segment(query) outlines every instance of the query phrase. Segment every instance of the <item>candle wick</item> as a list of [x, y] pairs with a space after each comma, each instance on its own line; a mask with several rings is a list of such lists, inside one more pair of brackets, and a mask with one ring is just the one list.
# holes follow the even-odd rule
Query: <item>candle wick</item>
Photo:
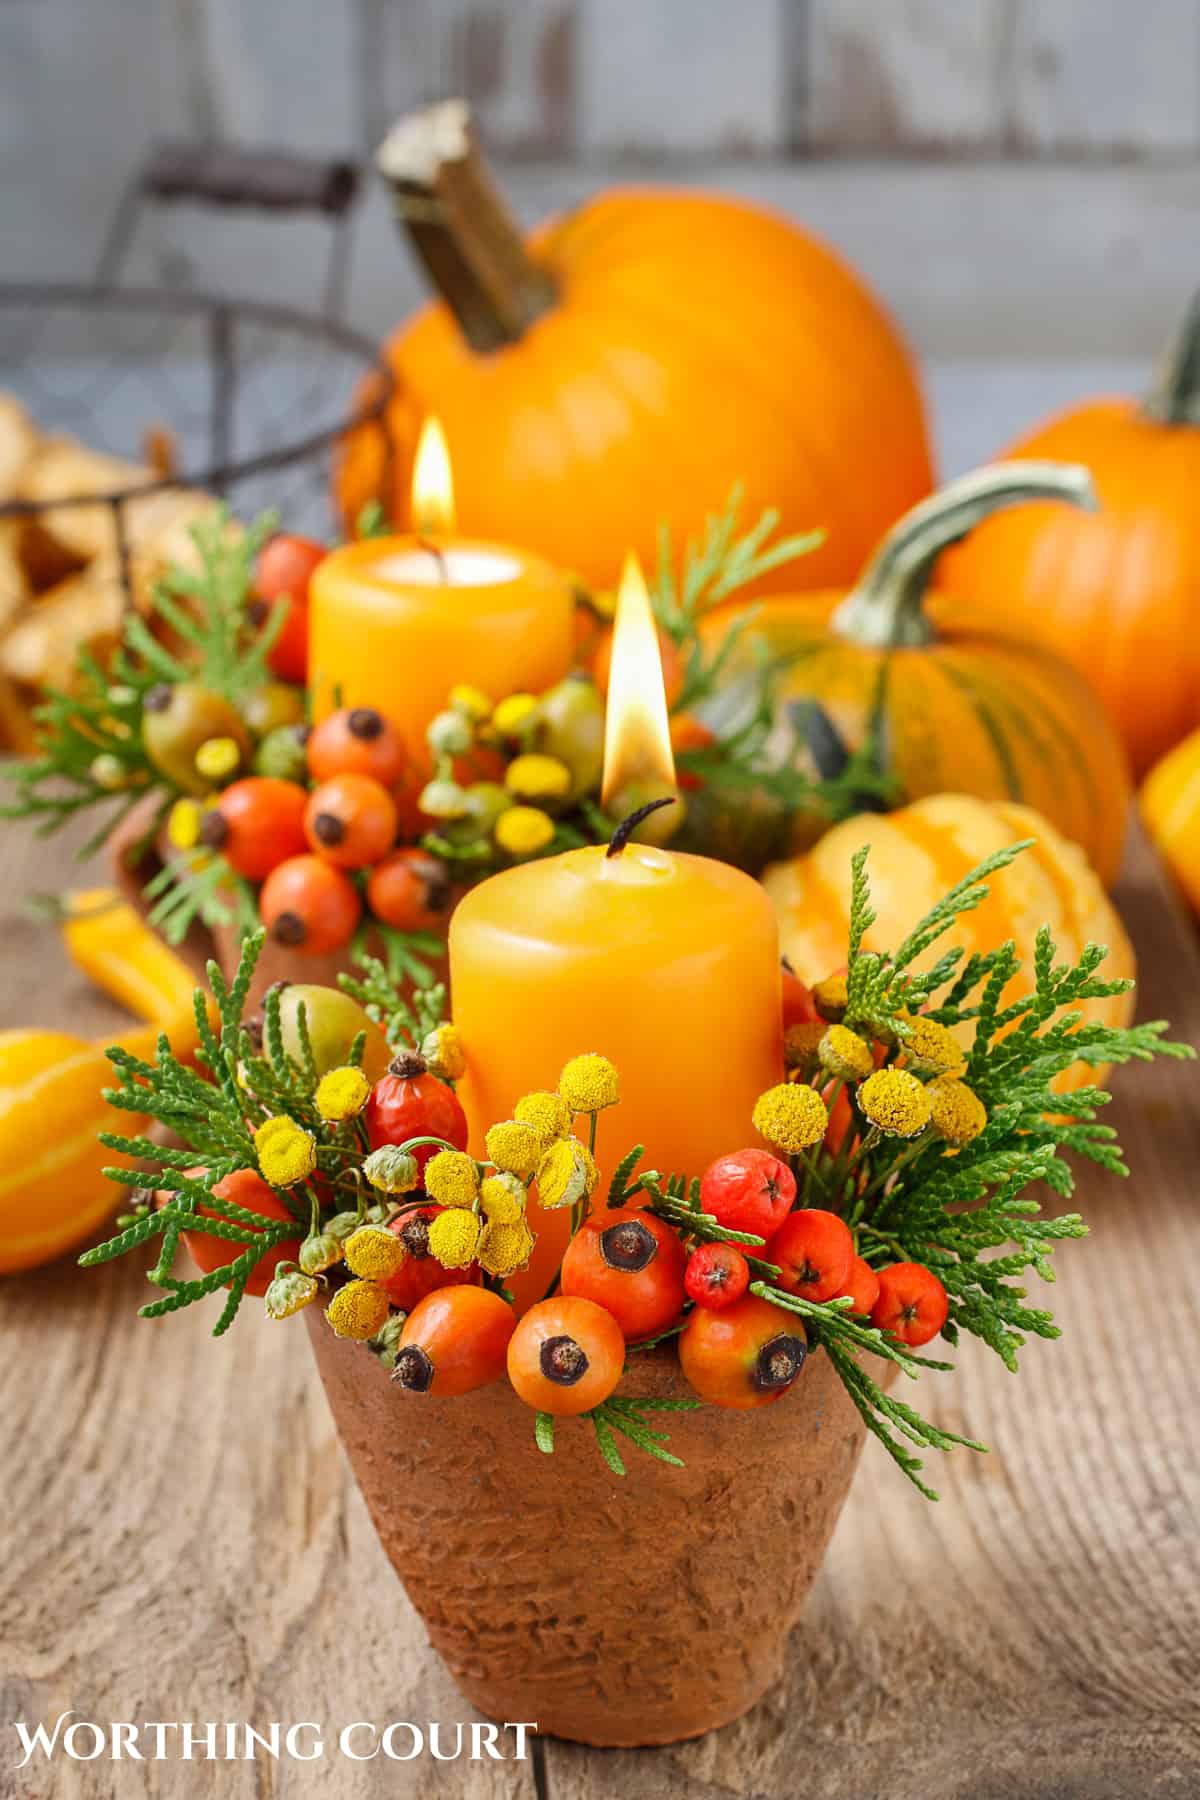
[[606, 859], [613, 858], [621, 854], [637, 826], [659, 809], [676, 803], [676, 796], [666, 796], [652, 801], [636, 810], [625, 818], [618, 826], [612, 837], [606, 852]]
[[419, 547], [433, 557], [437, 565], [440, 579], [443, 584], [448, 582], [448, 570], [445, 556], [439, 545], [423, 536], [418, 536]]

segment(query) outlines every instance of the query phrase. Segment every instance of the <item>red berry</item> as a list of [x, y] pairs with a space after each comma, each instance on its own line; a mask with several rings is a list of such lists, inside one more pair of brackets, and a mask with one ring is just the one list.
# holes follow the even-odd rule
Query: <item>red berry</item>
[[411, 846], [395, 850], [370, 871], [367, 887], [367, 901], [370, 912], [383, 923], [401, 931], [437, 931], [444, 926], [451, 901], [451, 886], [446, 865], [419, 847]]
[[799, 1317], [757, 1296], [747, 1295], [722, 1312], [696, 1306], [678, 1340], [680, 1363], [686, 1381], [702, 1398], [718, 1406], [741, 1410], [757, 1408], [780, 1400], [801, 1374], [808, 1352], [807, 1334]]
[[868, 1317], [879, 1296], [879, 1280], [874, 1270], [860, 1256], [855, 1256], [852, 1260], [848, 1277], [842, 1289], [842, 1294], [851, 1298], [853, 1314]]
[[397, 827], [397, 809], [389, 791], [371, 776], [345, 772], [321, 783], [309, 797], [303, 828], [313, 852], [336, 866], [354, 870], [379, 862], [394, 845]]
[[320, 954], [340, 949], [351, 939], [361, 917], [361, 904], [357, 890], [344, 872], [314, 855], [297, 855], [277, 865], [266, 878], [258, 899], [261, 919], [275, 941], [304, 954]]
[[815, 1302], [825, 1301], [844, 1292], [854, 1254], [853, 1238], [845, 1222], [836, 1214], [820, 1209], [806, 1208], [792, 1213], [767, 1245], [762, 1258], [781, 1267], [777, 1285], [785, 1291]]
[[670, 1225], [646, 1212], [605, 1212], [584, 1224], [568, 1245], [561, 1268], [561, 1294], [591, 1300], [614, 1316], [627, 1342], [654, 1336], [678, 1320], [685, 1298], [684, 1275], [687, 1259], [681, 1240]]
[[785, 1029], [794, 1024], [815, 1022], [819, 1017], [812, 999], [810, 989], [797, 975], [787, 959], [782, 958], [782, 1021]]
[[277, 606], [287, 605], [285, 621], [266, 658], [271, 669], [283, 679], [303, 685], [307, 678], [308, 648], [308, 590], [312, 572], [327, 553], [324, 546], [309, 538], [292, 534], [279, 534], [266, 545], [258, 559], [254, 587], [264, 621]]
[[712, 1215], [727, 1229], [755, 1234], [766, 1240], [777, 1231], [790, 1211], [796, 1195], [796, 1180], [788, 1166], [765, 1150], [749, 1148], [718, 1159], [711, 1165], [702, 1178], [700, 1193], [701, 1210]]
[[749, 1283], [750, 1271], [745, 1257], [735, 1245], [714, 1241], [699, 1246], [689, 1258], [685, 1276], [686, 1294], [699, 1306], [719, 1311], [739, 1300], [746, 1291]]
[[304, 853], [306, 846], [303, 822], [309, 794], [296, 783], [267, 777], [250, 777], [233, 783], [221, 793], [216, 805], [205, 814], [200, 831], [205, 844], [218, 851], [237, 873], [253, 883], [263, 881], [278, 864]]
[[[403, 1052], [393, 1060], [387, 1073], [375, 1084], [363, 1114], [372, 1150], [387, 1145], [400, 1145], [415, 1137], [428, 1136], [442, 1139], [461, 1151], [467, 1148], [468, 1126], [464, 1110], [452, 1089], [428, 1071], [423, 1058], [412, 1052]], [[437, 1153], [437, 1144], [417, 1147], [414, 1154], [420, 1169]]]
[[914, 1262], [892, 1264], [878, 1273], [879, 1293], [870, 1315], [872, 1325], [912, 1347], [924, 1345], [940, 1332], [948, 1316], [948, 1296], [942, 1283], [926, 1266]]
[[309, 770], [316, 781], [325, 781], [338, 774], [351, 773], [369, 776], [391, 791], [404, 775], [406, 758], [403, 742], [395, 726], [373, 707], [340, 709], [317, 724], [308, 738], [306, 747]]
[[480, 1279], [478, 1265], [472, 1264], [466, 1269], [446, 1269], [430, 1252], [428, 1242], [429, 1227], [435, 1217], [446, 1209], [436, 1204], [414, 1208], [398, 1214], [387, 1222], [387, 1229], [400, 1238], [409, 1254], [398, 1272], [380, 1281], [393, 1305], [405, 1313], [410, 1312], [427, 1294], [441, 1288], [476, 1282]]
[[[215, 1184], [212, 1191], [215, 1196], [264, 1217], [264, 1224], [291, 1220], [293, 1215], [276, 1192], [252, 1169], [235, 1170]], [[199, 1270], [206, 1275], [232, 1263], [246, 1250], [243, 1244], [193, 1230], [182, 1234], [188, 1249]], [[296, 1237], [283, 1242], [256, 1263], [246, 1283], [246, 1293], [262, 1297], [274, 1276], [277, 1263], [286, 1260], [296, 1262], [300, 1253], [300, 1226]], [[202, 1217], [224, 1218], [217, 1210], [200, 1203], [194, 1210]], [[190, 1178], [201, 1179], [207, 1171], [202, 1167], [192, 1167], [185, 1172]], [[164, 1190], [160, 1198], [160, 1205], [176, 1197]]]

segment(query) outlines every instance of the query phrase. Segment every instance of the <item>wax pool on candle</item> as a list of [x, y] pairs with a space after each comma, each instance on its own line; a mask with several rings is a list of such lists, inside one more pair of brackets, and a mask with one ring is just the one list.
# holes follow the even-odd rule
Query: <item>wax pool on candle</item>
[[[612, 1059], [620, 1074], [622, 1103], [600, 1115], [597, 1156], [605, 1176], [630, 1146], [646, 1145], [645, 1167], [699, 1174], [718, 1155], [757, 1141], [750, 1118], [757, 1095], [782, 1078], [780, 967], [775, 915], [763, 889], [745, 874], [707, 859], [631, 844], [610, 859], [602, 848], [588, 848], [511, 869], [478, 886], [460, 903], [450, 926], [452, 1010], [463, 1039], [468, 1069], [459, 1091], [471, 1126], [471, 1148], [480, 1155], [486, 1126], [509, 1115], [524, 1092], [554, 1088], [563, 1065], [574, 1055], [595, 1050]], [[509, 1283], [523, 1304], [543, 1292], [566, 1243], [568, 1214], [533, 1209], [530, 1222], [540, 1238], [530, 1271]]]
[[428, 760], [424, 734], [432, 717], [446, 706], [450, 690], [460, 682], [478, 687], [495, 700], [512, 691], [541, 692], [559, 680], [571, 666], [573, 646], [573, 600], [565, 579], [545, 561], [514, 549], [452, 537], [428, 542], [411, 537], [366, 539], [335, 550], [316, 568], [310, 590], [310, 668], [316, 718], [326, 716], [337, 704], [374, 707], [395, 721], [417, 763]]

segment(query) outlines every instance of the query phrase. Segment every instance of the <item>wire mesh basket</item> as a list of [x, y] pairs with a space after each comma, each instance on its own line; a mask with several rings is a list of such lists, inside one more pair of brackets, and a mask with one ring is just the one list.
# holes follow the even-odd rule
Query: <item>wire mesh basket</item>
[[[95, 281], [85, 283], [0, 283], [0, 739], [22, 747], [22, 707], [45, 683], [62, 684], [81, 642], [103, 647], [117, 632], [123, 607], [138, 603], [160, 568], [187, 550], [187, 527], [200, 510], [222, 499], [240, 519], [276, 509], [288, 528], [327, 537], [336, 524], [330, 490], [338, 445], [350, 429], [378, 430], [384, 463], [391, 457], [385, 416], [392, 380], [375, 344], [337, 319], [347, 223], [358, 185], [355, 167], [251, 152], [168, 146], [155, 153], [121, 202]], [[193, 290], [121, 286], [113, 279], [146, 201], [323, 213], [335, 229], [321, 312]]]

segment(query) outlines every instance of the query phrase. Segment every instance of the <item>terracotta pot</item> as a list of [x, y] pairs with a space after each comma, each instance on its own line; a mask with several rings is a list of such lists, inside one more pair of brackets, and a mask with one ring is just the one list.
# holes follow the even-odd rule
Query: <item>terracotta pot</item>
[[[781, 1674], [784, 1651], [843, 1505], [866, 1432], [824, 1353], [814, 1352], [793, 1392], [771, 1408], [742, 1413], [711, 1408], [663, 1416], [683, 1469], [660, 1464], [620, 1439], [628, 1473], [621, 1479], [606, 1469], [588, 1421], [560, 1420], [552, 1460], [534, 1445], [532, 1414], [505, 1383], [444, 1402], [397, 1392], [383, 1367], [362, 1346], [335, 1338], [316, 1307], [307, 1313], [316, 1359], [339, 1432], [383, 1545], [433, 1641], [468, 1700], [498, 1721], [536, 1721], [539, 1731], [598, 1746], [662, 1745], [702, 1734], [747, 1712]], [[637, 1355], [618, 1392], [672, 1398], [689, 1397], [672, 1347]]]

